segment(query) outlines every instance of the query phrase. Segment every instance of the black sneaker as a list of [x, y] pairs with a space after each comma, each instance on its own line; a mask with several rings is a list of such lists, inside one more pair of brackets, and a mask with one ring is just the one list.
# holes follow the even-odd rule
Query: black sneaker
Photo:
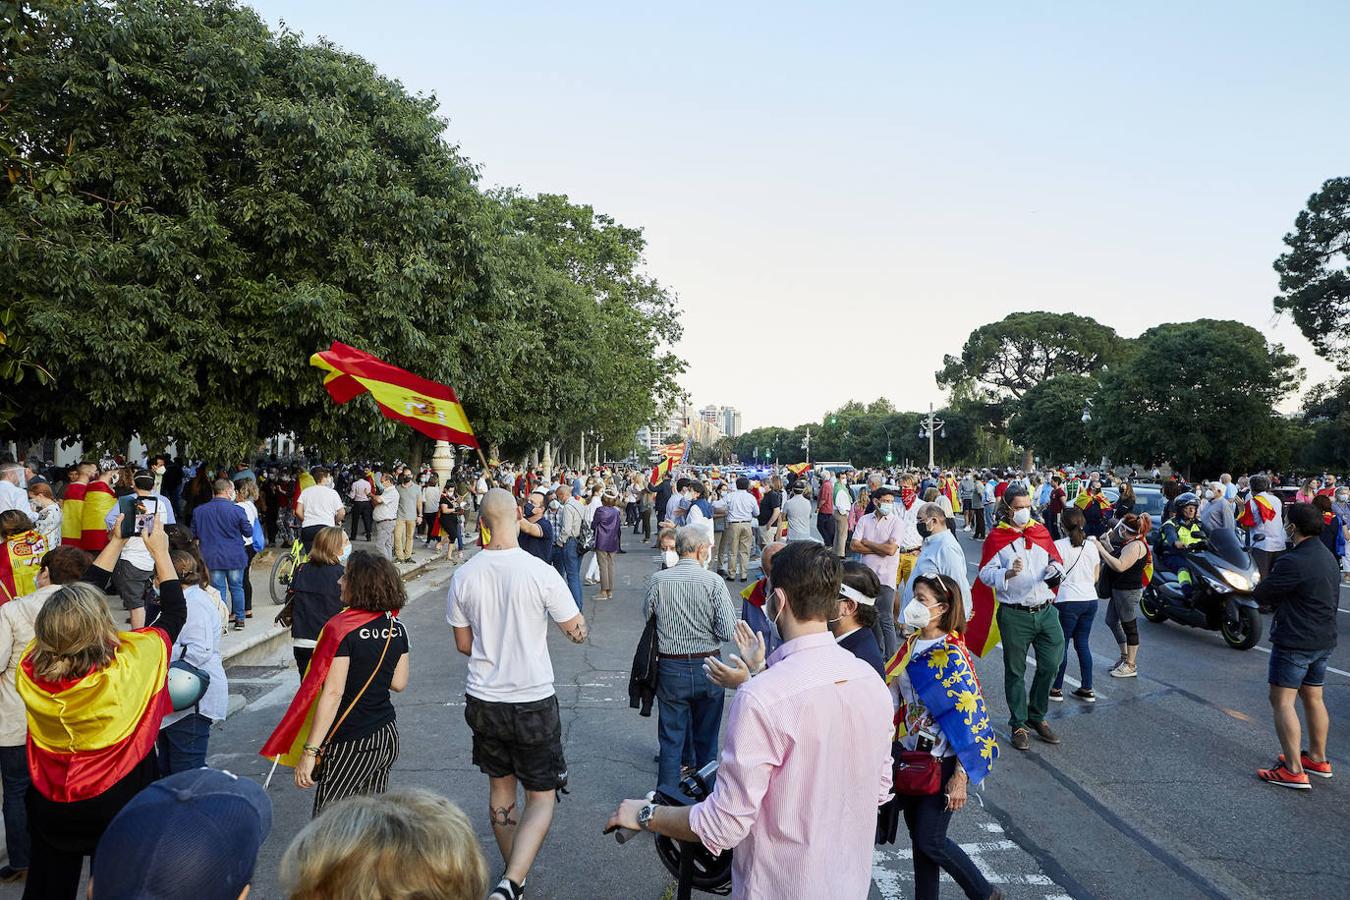
[[1049, 693], [1049, 700], [1055, 702], [1063, 702], [1064, 699], [1062, 689], [1058, 688], [1052, 688]]
[[241, 631], [245, 629], [245, 620], [241, 618], [235, 620], [234, 625], [234, 631]]
[[488, 896], [488, 900], [521, 900], [524, 896], [524, 885], [515, 883], [504, 875], [497, 885]]
[[15, 868], [7, 864], [0, 868], [0, 882], [7, 883], [11, 883], [24, 880], [27, 872], [27, 868]]
[[1091, 703], [1095, 703], [1096, 699], [1094, 690], [1080, 687], [1073, 692], [1072, 696], [1084, 702]]

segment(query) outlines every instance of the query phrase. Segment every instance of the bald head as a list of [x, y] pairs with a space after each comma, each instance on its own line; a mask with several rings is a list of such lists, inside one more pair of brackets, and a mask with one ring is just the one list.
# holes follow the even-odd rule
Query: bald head
[[786, 543], [779, 541], [770, 544], [765, 547], [761, 554], [761, 567], [765, 575], [771, 575], [772, 563], [772, 559], [775, 554], [786, 546]]
[[487, 492], [480, 505], [480, 515], [485, 521], [491, 531], [495, 534], [500, 530], [505, 530], [516, 521], [516, 504], [511, 494], [503, 488], [493, 488]]

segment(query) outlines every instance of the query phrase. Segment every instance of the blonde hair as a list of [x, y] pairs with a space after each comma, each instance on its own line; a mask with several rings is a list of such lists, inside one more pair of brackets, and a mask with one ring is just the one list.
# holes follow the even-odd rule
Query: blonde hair
[[245, 478], [236, 483], [236, 502], [256, 501], [259, 497], [259, 490], [256, 481], [252, 478]]
[[321, 529], [315, 536], [312, 543], [309, 559], [316, 563], [329, 565], [338, 563], [346, 540], [344, 530], [338, 526], [328, 526]]
[[119, 644], [118, 632], [102, 592], [87, 582], [74, 582], [63, 587], [44, 602], [34, 622], [34, 647], [31, 657], [34, 674], [44, 681], [60, 681], [84, 676], [91, 671], [103, 668], [111, 661]]
[[350, 797], [330, 806], [295, 835], [280, 864], [280, 878], [289, 900], [411, 900], [432, 897], [448, 900], [480, 900], [486, 894], [488, 871], [474, 830], [465, 814], [448, 799], [424, 789], [407, 789], [382, 795]]

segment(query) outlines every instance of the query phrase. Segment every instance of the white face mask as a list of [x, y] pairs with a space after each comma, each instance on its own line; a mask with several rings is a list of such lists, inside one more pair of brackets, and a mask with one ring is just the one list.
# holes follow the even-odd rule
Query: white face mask
[[884, 502], [877, 505], [877, 510], [883, 517], [893, 514], [894, 510], [894, 502]]
[[1021, 508], [1013, 511], [1012, 518], [1013, 523], [1019, 527], [1023, 527], [1030, 523], [1031, 519], [1031, 510], [1028, 508]]
[[166, 468], [163, 466], [157, 466], [154, 470], [154, 474], [161, 475], [165, 474]]
[[906, 625], [916, 630], [925, 628], [929, 625], [931, 617], [929, 609], [917, 597], [912, 599], [903, 609], [903, 619]]
[[678, 563], [679, 559], [678, 554], [673, 550], [667, 550], [662, 553], [663, 561], [667, 567], [673, 567]]

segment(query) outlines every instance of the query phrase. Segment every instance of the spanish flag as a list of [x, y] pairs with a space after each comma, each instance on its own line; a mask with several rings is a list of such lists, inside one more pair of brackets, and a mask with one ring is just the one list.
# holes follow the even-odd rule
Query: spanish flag
[[[979, 656], [984, 657], [1001, 639], [996, 619], [997, 602], [996, 592], [977, 577], [971, 589], [972, 601], [972, 614], [965, 633], [965, 644]], [[1045, 525], [1035, 522], [1020, 530], [1007, 522], [1000, 522], [984, 541], [980, 563], [981, 569], [1002, 550], [1020, 539], [1025, 539], [1027, 548], [1038, 546], [1045, 550], [1052, 560], [1063, 562]]]
[[766, 584], [765, 579], [761, 577], [752, 584], [741, 590], [740, 595], [744, 601], [762, 609], [765, 603], [765, 590]]
[[166, 633], [156, 627], [118, 634], [120, 643], [110, 664], [81, 677], [52, 683], [38, 678], [32, 667], [32, 643], [25, 653], [16, 675], [18, 693], [26, 706], [28, 730], [28, 764], [33, 785], [46, 799], [66, 803], [94, 798], [114, 786], [153, 751], [164, 716], [173, 710], [167, 686], [169, 643]]
[[674, 467], [682, 461], [686, 453], [688, 444], [684, 443], [664, 445], [658, 452], [664, 457], [653, 469], [649, 480], [650, 484], [656, 484], [665, 476], [670, 474]]
[[62, 521], [61, 526], [62, 546], [82, 547], [82, 511], [88, 484], [78, 483], [69, 483], [65, 489], [61, 505]]
[[954, 515], [958, 515], [962, 513], [962, 507], [959, 498], [958, 484], [955, 477], [949, 475], [940, 480], [940, 491], [950, 502]]
[[1111, 507], [1109, 500], [1101, 493], [1093, 494], [1083, 491], [1074, 499], [1074, 504], [1077, 508], [1085, 510], [1090, 504], [1098, 506], [1099, 511], [1104, 512]]
[[316, 353], [310, 358], [310, 364], [329, 372], [324, 378], [324, 385], [334, 402], [343, 404], [368, 391], [385, 417], [408, 425], [434, 439], [474, 448], [479, 446], [455, 392], [451, 387], [424, 379], [350, 346], [334, 341], [329, 350]]
[[37, 590], [36, 578], [41, 566], [41, 559], [48, 549], [44, 538], [40, 532], [31, 529], [0, 542], [0, 605]]
[[299, 502], [300, 494], [307, 488], [315, 485], [315, 481], [312, 475], [308, 469], [302, 469], [296, 481], [291, 500], [292, 513], [296, 511], [296, 506]]
[[84, 550], [97, 555], [108, 543], [108, 526], [105, 521], [107, 515], [117, 504], [116, 496], [111, 486], [106, 481], [92, 481], [87, 487], [81, 509], [81, 545]]
[[812, 464], [808, 463], [799, 463], [786, 466], [786, 470], [796, 475], [800, 475], [812, 468]]
[[1262, 523], [1272, 521], [1276, 515], [1273, 506], [1267, 497], [1258, 494], [1250, 498], [1243, 506], [1236, 523], [1245, 528], [1253, 528]]
[[352, 609], [344, 609], [325, 624], [321, 630], [315, 650], [297, 693], [282, 719], [260, 751], [262, 756], [293, 768], [299, 761], [303, 746], [308, 737], [317, 701], [339, 645], [344, 638], [353, 631], [384, 615], [384, 613]]

